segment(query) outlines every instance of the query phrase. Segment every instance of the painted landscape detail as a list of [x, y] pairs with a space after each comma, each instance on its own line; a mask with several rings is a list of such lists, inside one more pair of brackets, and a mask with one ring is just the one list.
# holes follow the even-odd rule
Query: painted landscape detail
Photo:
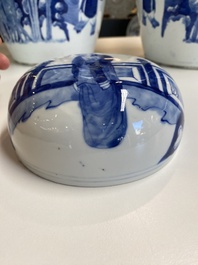
[[150, 22], [153, 28], [155, 28], [161, 25], [161, 36], [164, 37], [166, 30], [169, 25], [170, 22], [176, 22], [180, 21], [184, 26], [185, 28], [185, 32], [184, 41], [188, 43], [198, 43], [198, 0], [165, 0], [164, 10], [163, 15], [162, 21], [158, 21], [155, 16], [156, 6], [159, 2], [155, 0], [143, 0], [143, 11], [142, 22], [145, 26], [148, 22]]
[[128, 129], [126, 102], [129, 102], [141, 111], [155, 110], [161, 118], [161, 122], [175, 126], [175, 132], [170, 146], [162, 160], [171, 155], [177, 147], [178, 138], [183, 127], [184, 118], [182, 101], [179, 91], [171, 77], [163, 70], [156, 65], [144, 59], [140, 58], [133, 62], [124, 62], [114, 61], [112, 57], [105, 55], [92, 54], [90, 55], [79, 55], [71, 58], [71, 63], [66, 63], [58, 61], [49, 61], [39, 65], [32, 69], [22, 76], [14, 88], [10, 102], [9, 108], [10, 122], [10, 131], [12, 134], [18, 123], [27, 121], [33, 112], [43, 106], [45, 109], [54, 108], [71, 101], [75, 101], [79, 102], [79, 107], [81, 111], [83, 123], [83, 134], [86, 144], [94, 148], [112, 148], [120, 145], [125, 136]]
[[0, 28], [3, 39], [8, 42], [13, 42], [26, 43], [30, 41], [34, 42], [55, 40], [53, 34], [53, 30], [58, 27], [60, 35], [56, 41], [69, 41], [70, 39], [69, 26], [73, 28], [78, 34], [82, 31], [88, 23], [91, 25], [90, 35], [95, 33], [97, 5], [98, 1], [94, 0], [5, 0], [0, 0], [0, 15], [1, 17]]

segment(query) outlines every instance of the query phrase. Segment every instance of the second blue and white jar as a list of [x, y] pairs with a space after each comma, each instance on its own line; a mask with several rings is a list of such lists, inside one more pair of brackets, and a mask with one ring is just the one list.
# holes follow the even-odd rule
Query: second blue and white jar
[[104, 8], [105, 0], [6, 0], [8, 1], [0, 0], [0, 34], [7, 46], [14, 60], [21, 63], [30, 64], [35, 64], [53, 58], [62, 57], [70, 54], [81, 53], [90, 53], [94, 51], [96, 40], [99, 34]]
[[196, 68], [198, 67], [198, 0], [165, 0], [161, 1], [153, 0], [137, 0], [138, 11], [141, 30], [141, 34], [145, 57], [155, 62], [173, 66]]

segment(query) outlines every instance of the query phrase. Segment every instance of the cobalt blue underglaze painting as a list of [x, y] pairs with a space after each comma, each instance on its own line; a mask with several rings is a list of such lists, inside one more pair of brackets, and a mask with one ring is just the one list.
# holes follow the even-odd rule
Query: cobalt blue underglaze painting
[[[97, 7], [98, 1], [94, 0], [5, 0], [0, 0], [0, 30], [4, 41], [14, 43], [16, 42], [21, 43], [45, 41], [70, 41], [70, 34], [69, 27], [77, 33], [81, 33], [88, 23], [91, 25], [90, 35], [93, 35], [95, 31]], [[54, 29], [59, 30], [59, 37], [55, 37], [53, 34]]]
[[142, 23], [145, 25], [147, 25], [148, 22], [150, 22], [153, 28], [158, 27], [160, 25], [158, 21], [156, 20], [155, 15], [156, 8], [156, 4], [155, 0], [143, 0], [143, 8]]
[[188, 43], [198, 43], [198, 0], [164, 0], [164, 8], [162, 21], [158, 21], [156, 18], [156, 9], [158, 2], [155, 0], [143, 0], [143, 11], [142, 22], [145, 26], [147, 23], [151, 23], [152, 27], [155, 28], [161, 25], [161, 35], [163, 38], [168, 27], [170, 22], [176, 22], [180, 21], [184, 25], [185, 31], [185, 36], [183, 36], [183, 40]]
[[70, 57], [70, 63], [67, 61], [48, 61], [41, 64], [32, 69], [23, 75], [14, 88], [9, 105], [9, 129], [12, 135], [18, 123], [27, 121], [35, 110], [45, 106], [46, 111], [52, 108], [56, 108], [63, 104], [73, 101], [77, 101], [81, 112], [83, 126], [82, 131], [85, 142], [89, 147], [103, 149], [114, 148], [121, 145], [129, 127], [127, 123], [127, 115], [126, 102], [130, 102], [131, 106], [137, 108], [143, 112], [154, 110], [160, 116], [161, 124], [175, 125], [175, 131], [170, 146], [162, 158], [161, 161], [168, 157], [175, 151], [184, 121], [183, 105], [180, 93], [173, 79], [160, 67], [142, 58], [138, 58], [133, 61], [128, 61], [124, 62], [114, 60], [110, 55], [89, 54], [91, 55], [78, 55]]

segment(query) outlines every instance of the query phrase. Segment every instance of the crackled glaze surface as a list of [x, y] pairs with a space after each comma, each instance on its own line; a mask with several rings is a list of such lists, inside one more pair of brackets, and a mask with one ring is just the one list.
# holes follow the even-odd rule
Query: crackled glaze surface
[[35, 173], [47, 179], [66, 184], [85, 186], [100, 186], [117, 184], [134, 180], [152, 173], [168, 162], [180, 143], [184, 121], [183, 104], [179, 90], [170, 75], [158, 66], [142, 58], [130, 57], [124, 60], [107, 55], [96, 54], [70, 56], [57, 60], [47, 61], [33, 68], [22, 76], [14, 88], [9, 105], [9, 129], [12, 140], [18, 154], [23, 163]]

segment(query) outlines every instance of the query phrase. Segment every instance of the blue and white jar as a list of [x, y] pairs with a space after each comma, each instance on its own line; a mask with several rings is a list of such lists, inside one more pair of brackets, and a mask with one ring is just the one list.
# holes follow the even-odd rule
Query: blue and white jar
[[12, 93], [8, 109], [9, 116], [8, 120], [9, 130], [13, 145], [20, 159], [25, 166], [38, 175], [49, 180], [60, 183], [78, 186], [104, 186], [125, 183], [142, 178], [162, 168], [172, 158], [180, 143], [184, 122], [184, 115], [182, 99], [178, 87], [168, 73], [158, 66], [145, 59], [118, 55], [118, 58], [102, 54], [90, 54], [88, 55], [73, 55], [57, 60], [47, 61], [34, 67], [23, 75], [17, 83]]
[[146, 0], [137, 0], [139, 18], [141, 29], [141, 33], [145, 57], [155, 62], [173, 66], [196, 68], [198, 67], [198, 1], [196, 0]]
[[53, 58], [62, 57], [70, 54], [81, 53], [90, 53], [94, 51], [96, 40], [99, 34], [104, 8], [105, 0], [5, 0], [0, 0], [0, 33], [12, 56], [17, 62], [28, 64], [35, 64]]

